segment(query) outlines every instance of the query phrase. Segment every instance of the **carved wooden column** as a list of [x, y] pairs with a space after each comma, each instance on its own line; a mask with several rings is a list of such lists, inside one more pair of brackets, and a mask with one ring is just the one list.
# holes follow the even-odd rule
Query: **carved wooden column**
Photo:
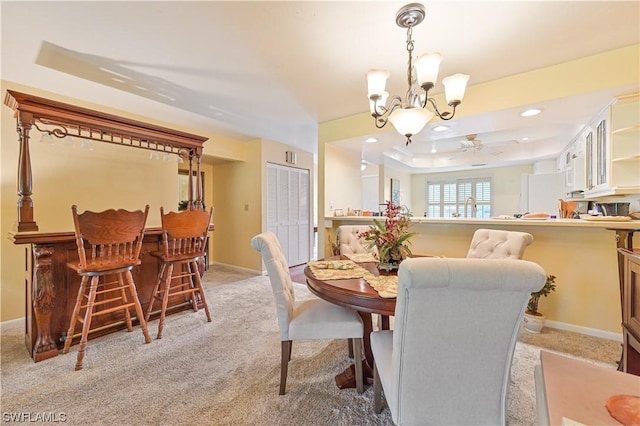
[[59, 355], [55, 342], [51, 335], [51, 322], [55, 298], [56, 297], [53, 280], [52, 261], [52, 257], [54, 250], [52, 246], [42, 245], [34, 245], [34, 271], [32, 287], [32, 299], [36, 333], [36, 341], [32, 353], [32, 357], [36, 362]]
[[17, 203], [18, 211], [18, 232], [27, 231], [38, 231], [38, 226], [34, 220], [32, 195], [32, 174], [29, 147], [29, 132], [32, 126], [33, 120], [33, 114], [19, 111], [17, 113], [17, 127], [19, 147], [17, 186], [19, 198]]
[[202, 190], [201, 167], [201, 152], [196, 152], [197, 165], [196, 166], [196, 195], [195, 208], [199, 210], [203, 210], [203, 197]]
[[[203, 194], [201, 174], [201, 150], [197, 150], [190, 153], [189, 162], [189, 176], [188, 183], [189, 199], [188, 208], [189, 210], [196, 209], [200, 210], [203, 209]], [[196, 172], [193, 171], [193, 164], [195, 158], [196, 164]], [[193, 182], [195, 179], [195, 192]], [[195, 194], [195, 200], [193, 196]]]

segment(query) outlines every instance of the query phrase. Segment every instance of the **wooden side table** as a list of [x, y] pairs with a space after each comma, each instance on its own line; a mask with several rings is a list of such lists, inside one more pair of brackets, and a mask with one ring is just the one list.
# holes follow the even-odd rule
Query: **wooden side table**
[[612, 367], [608, 368], [544, 351], [540, 351], [541, 364], [536, 367], [534, 372], [536, 389], [537, 425], [567, 425], [574, 424], [593, 425], [618, 424], [616, 420], [610, 416], [605, 406], [609, 397], [618, 394], [640, 396], [640, 377], [619, 371]]

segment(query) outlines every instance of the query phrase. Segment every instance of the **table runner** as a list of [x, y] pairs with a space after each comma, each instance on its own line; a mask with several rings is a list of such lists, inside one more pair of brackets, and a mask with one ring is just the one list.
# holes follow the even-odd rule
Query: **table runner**
[[397, 294], [398, 279], [396, 275], [389, 275], [377, 276], [363, 268], [359, 266], [352, 260], [336, 260], [332, 261], [313, 261], [307, 263], [312, 273], [317, 279], [322, 280], [356, 279], [362, 278], [377, 291], [379, 296], [383, 298], [395, 298]]
[[373, 253], [353, 253], [351, 254], [344, 254], [344, 256], [353, 261], [357, 263], [374, 262], [378, 262], [378, 260]]
[[359, 266], [354, 262], [350, 260], [337, 260], [333, 261], [320, 261], [308, 262], [307, 264], [314, 276], [320, 280], [328, 280], [353, 279], [362, 278], [367, 271], [363, 268]]
[[367, 272], [363, 278], [377, 291], [379, 296], [383, 298], [393, 298], [397, 297], [398, 278], [397, 275], [383, 275], [377, 276], [367, 271]]

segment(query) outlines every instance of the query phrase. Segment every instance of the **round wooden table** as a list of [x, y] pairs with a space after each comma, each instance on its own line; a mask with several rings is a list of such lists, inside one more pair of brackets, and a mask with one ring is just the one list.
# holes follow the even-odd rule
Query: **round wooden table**
[[[363, 278], [332, 280], [321, 280], [315, 277], [307, 265], [304, 272], [309, 290], [319, 297], [332, 303], [356, 310], [362, 318], [364, 327], [363, 348], [365, 359], [363, 363], [363, 371], [366, 378], [373, 378], [373, 356], [370, 345], [370, 334], [373, 330], [371, 314], [378, 314], [382, 316], [382, 329], [389, 329], [388, 317], [395, 314], [396, 298], [381, 298], [375, 289], [368, 284]], [[380, 275], [376, 261], [357, 264], [375, 275]], [[347, 260], [345, 256], [334, 256], [322, 260]], [[340, 379], [335, 377], [340, 387], [355, 387], [355, 381], [352, 386], [340, 386]], [[382, 273], [391, 275], [397, 273], [395, 271], [388, 273]], [[346, 376], [346, 372], [341, 374]]]

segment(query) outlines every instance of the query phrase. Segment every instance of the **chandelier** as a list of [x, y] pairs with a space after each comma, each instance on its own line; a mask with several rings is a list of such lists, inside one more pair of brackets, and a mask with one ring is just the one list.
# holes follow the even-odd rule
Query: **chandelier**
[[[370, 102], [370, 110], [377, 128], [382, 128], [390, 121], [397, 131], [407, 137], [406, 146], [411, 142], [411, 137], [421, 131], [424, 127], [435, 115], [443, 120], [449, 120], [453, 118], [457, 107], [462, 101], [469, 76], [462, 74], [457, 74], [444, 78], [442, 82], [445, 88], [445, 95], [447, 103], [452, 108], [451, 112], [440, 112], [434, 99], [429, 97], [428, 93], [434, 86], [437, 79], [439, 66], [443, 56], [439, 53], [431, 53], [420, 56], [414, 60], [413, 56], [414, 42], [412, 38], [412, 29], [423, 21], [425, 16], [425, 9], [423, 5], [416, 3], [411, 3], [401, 8], [396, 15], [396, 25], [407, 29], [406, 49], [408, 53], [408, 60], [407, 77], [408, 89], [404, 100], [399, 96], [394, 96], [389, 99], [389, 93], [385, 91], [386, 81], [390, 75], [388, 71], [375, 69], [369, 70], [366, 74], [368, 85], [368, 95]], [[429, 103], [434, 111], [426, 108]]]

